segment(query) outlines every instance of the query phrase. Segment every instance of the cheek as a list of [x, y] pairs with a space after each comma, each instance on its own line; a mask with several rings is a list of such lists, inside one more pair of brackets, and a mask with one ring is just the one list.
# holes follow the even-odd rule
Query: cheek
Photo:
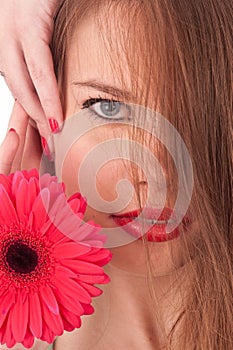
[[79, 177], [79, 175], [80, 167], [86, 157], [91, 146], [91, 142], [83, 137], [78, 141], [73, 144], [70, 148], [64, 160], [62, 167], [62, 181], [65, 183], [66, 187], [66, 196], [70, 196], [76, 192], [80, 192]]
[[[160, 187], [156, 180], [149, 184], [147, 182], [147, 174], [142, 171], [141, 167], [136, 165], [132, 162], [118, 158], [112, 160], [106, 155], [108, 150], [102, 147], [95, 153], [94, 158], [91, 155], [95, 147], [101, 143], [94, 134], [83, 137], [72, 146], [67, 154], [62, 167], [62, 180], [66, 185], [66, 194], [68, 197], [77, 192], [81, 192], [87, 199], [89, 206], [100, 212], [109, 212], [114, 213], [133, 210], [146, 205], [161, 207], [164, 202], [164, 197], [166, 200], [166, 205], [173, 208], [176, 196], [176, 192], [173, 185], [170, 189], [167, 183], [167, 188]], [[137, 174], [136, 188], [132, 180], [135, 174]], [[167, 198], [163, 196], [167, 190]], [[150, 197], [150, 203], [147, 201]]]
[[[92, 149], [98, 143], [93, 142], [93, 138], [83, 138], [72, 146], [67, 155], [63, 164], [62, 171], [62, 180], [66, 185], [66, 195], [69, 196], [76, 192], [81, 192], [87, 199], [89, 205], [100, 211], [104, 211], [98, 204], [98, 199], [111, 203], [115, 201], [116, 205], [111, 208], [114, 213], [123, 210], [127, 206], [134, 208], [138, 207], [136, 191], [132, 182], [132, 164], [128, 161], [123, 161], [120, 159], [115, 159], [105, 162], [103, 155], [105, 151], [103, 149], [99, 151], [99, 158], [103, 163], [97, 166], [88, 158]], [[146, 190], [146, 185], [143, 189], [144, 193]], [[146, 195], [142, 196], [146, 199]], [[98, 155], [94, 158], [98, 158]], [[102, 162], [97, 162], [98, 164]]]

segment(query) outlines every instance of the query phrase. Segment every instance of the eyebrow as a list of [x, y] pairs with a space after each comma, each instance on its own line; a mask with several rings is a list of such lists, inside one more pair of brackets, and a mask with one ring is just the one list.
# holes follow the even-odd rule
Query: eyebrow
[[76, 81], [72, 82], [72, 84], [77, 86], [84, 87], [88, 87], [96, 90], [99, 91], [106, 92], [104, 93], [110, 94], [118, 98], [129, 100], [133, 100], [135, 99], [134, 95], [130, 92], [126, 90], [123, 90], [113, 86], [99, 82], [95, 80], [91, 80], [89, 81]]

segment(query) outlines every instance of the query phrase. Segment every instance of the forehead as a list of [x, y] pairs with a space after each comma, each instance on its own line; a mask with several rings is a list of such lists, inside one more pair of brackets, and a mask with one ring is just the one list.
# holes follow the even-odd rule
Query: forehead
[[[91, 12], [78, 22], [73, 38], [69, 46], [68, 59], [68, 76], [73, 79], [90, 80], [99, 77], [106, 84], [110, 83], [117, 86], [123, 83], [128, 87], [130, 84], [130, 64], [129, 55], [132, 50], [130, 47], [129, 28], [132, 24], [129, 20], [125, 20], [123, 16], [123, 9], [120, 7], [114, 7], [108, 8], [104, 6], [96, 13]], [[135, 49], [133, 55], [135, 60], [137, 55]]]

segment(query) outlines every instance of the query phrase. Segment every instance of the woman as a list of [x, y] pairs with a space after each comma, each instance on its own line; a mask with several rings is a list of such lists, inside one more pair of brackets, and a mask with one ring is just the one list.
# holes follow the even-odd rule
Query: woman
[[[142, 240], [137, 233], [127, 241], [110, 241], [114, 260], [105, 268], [111, 279], [111, 283], [105, 287], [103, 295], [94, 302], [95, 314], [84, 319], [80, 329], [57, 338], [54, 349], [159, 349], [232, 349], [232, 331], [233, 316], [232, 197], [232, 98], [231, 93], [232, 77], [230, 68], [232, 53], [231, 2], [208, 1], [202, 2], [138, 0], [126, 1], [73, 1], [63, 0], [56, 16], [52, 46], [55, 70], [59, 84], [65, 124], [62, 132], [55, 137], [55, 171], [66, 184], [67, 195], [79, 190], [88, 191], [84, 181], [90, 174], [96, 185], [96, 192], [87, 192], [88, 207], [85, 219], [92, 219], [110, 231], [131, 221], [136, 222], [144, 207], [149, 203], [151, 208], [161, 208], [161, 202], [167, 210], [175, 207], [177, 197], [183, 187], [185, 203], [189, 199], [188, 208], [177, 228], [166, 235], [164, 228], [169, 221], [163, 208], [162, 216], [152, 217], [145, 212], [141, 222]], [[36, 132], [29, 127], [22, 167], [32, 167], [28, 154], [36, 144]], [[134, 192], [127, 192], [117, 201], [116, 184], [122, 179], [128, 179], [134, 186]], [[165, 197], [161, 175], [147, 159], [145, 149], [149, 149], [153, 157], [158, 160], [165, 178], [167, 192]], [[101, 166], [98, 170], [83, 166], [92, 154], [104, 156]], [[68, 139], [77, 125], [84, 128], [77, 135], [75, 142]], [[182, 140], [171, 134], [172, 127], [166, 128], [166, 121], [175, 127]], [[189, 156], [191, 161], [194, 184], [190, 187]], [[43, 349], [46, 345], [38, 342], [34, 348]], [[109, 142], [113, 140], [113, 145], [108, 156]], [[171, 217], [176, 223], [176, 218], [170, 210]], [[125, 156], [125, 150], [129, 145], [129, 153]], [[115, 142], [120, 139], [124, 147]], [[98, 206], [99, 198], [104, 201]], [[183, 172], [183, 182], [179, 181]], [[150, 229], [143, 231], [144, 225]], [[135, 141], [140, 148], [130, 141]], [[188, 155], [182, 141], [187, 147]]]

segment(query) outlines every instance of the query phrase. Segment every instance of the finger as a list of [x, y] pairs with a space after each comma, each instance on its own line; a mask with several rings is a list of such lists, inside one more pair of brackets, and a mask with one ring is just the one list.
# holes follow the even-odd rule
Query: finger
[[32, 43], [24, 43], [23, 47], [25, 58], [29, 72], [31, 78], [36, 90], [40, 100], [40, 102], [46, 115], [48, 119], [54, 119], [57, 121], [57, 125], [61, 127], [63, 123], [63, 117], [62, 108], [59, 95], [58, 86], [54, 70], [53, 62], [51, 52], [49, 46], [45, 42], [41, 41], [37, 41], [32, 47]]
[[22, 168], [25, 169], [37, 168], [38, 169], [40, 174], [49, 173], [52, 175], [55, 175], [55, 165], [54, 161], [49, 160], [49, 159], [45, 154], [42, 148], [40, 136], [37, 129], [36, 129], [29, 123], [27, 130], [26, 139], [24, 148], [23, 159], [21, 165]]
[[29, 123], [27, 127], [26, 138], [23, 153], [22, 159], [21, 166], [22, 169], [26, 169], [28, 170], [34, 168], [40, 169], [40, 166], [42, 158], [42, 154], [43, 154], [41, 145], [40, 136], [37, 129], [36, 129]]
[[12, 166], [12, 172], [14, 172], [17, 170], [21, 170], [21, 164], [23, 152], [26, 136], [27, 127], [28, 123], [28, 115], [19, 103], [18, 101], [15, 101], [11, 115], [8, 126], [8, 129], [13, 128], [16, 130], [17, 134], [19, 137], [19, 142], [16, 154], [13, 161]]
[[[50, 128], [36, 92], [34, 88], [28, 71], [21, 51], [18, 47], [9, 44], [7, 47], [7, 51], [4, 55], [9, 58], [7, 64], [4, 64], [4, 69], [6, 76], [5, 80], [14, 97], [17, 99], [24, 108], [27, 113], [37, 124], [40, 134], [47, 139], [50, 137], [51, 133]], [[14, 58], [17, 57], [17, 59]]]
[[8, 131], [0, 147], [0, 173], [2, 174], [9, 175], [12, 171], [12, 165], [18, 148], [19, 142], [19, 137], [16, 132], [13, 129], [12, 131]]

